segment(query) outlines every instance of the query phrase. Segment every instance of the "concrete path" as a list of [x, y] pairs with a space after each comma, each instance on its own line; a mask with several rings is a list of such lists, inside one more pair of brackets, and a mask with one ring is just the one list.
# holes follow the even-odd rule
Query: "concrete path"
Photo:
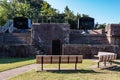
[[7, 80], [9, 78], [16, 76], [20, 74], [22, 74], [26, 72], [36, 68], [36, 67], [40, 65], [36, 64], [32, 64], [30, 65], [29, 65], [17, 68], [5, 71], [1, 72], [0, 73], [0, 80]]

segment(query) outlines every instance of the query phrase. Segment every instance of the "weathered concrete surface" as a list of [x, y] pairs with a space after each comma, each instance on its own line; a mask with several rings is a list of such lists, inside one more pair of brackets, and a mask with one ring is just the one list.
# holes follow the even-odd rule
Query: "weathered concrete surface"
[[120, 45], [120, 24], [110, 24], [112, 25], [107, 25], [105, 29], [105, 30], [107, 37], [107, 38], [109, 42], [109, 44], [114, 45]]

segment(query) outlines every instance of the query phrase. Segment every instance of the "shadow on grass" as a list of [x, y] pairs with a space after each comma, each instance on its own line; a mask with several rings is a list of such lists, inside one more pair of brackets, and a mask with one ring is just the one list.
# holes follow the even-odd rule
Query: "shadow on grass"
[[116, 61], [112, 61], [112, 63], [119, 65], [120, 65], [120, 62]]
[[112, 71], [120, 72], [120, 66], [116, 66], [119, 65], [120, 65], [120, 62], [116, 61], [113, 61], [111, 62], [117, 65], [112, 67], [106, 68], [104, 69]]
[[120, 72], [120, 66], [115, 66], [113, 67], [105, 68], [105, 70], [116, 71], [116, 72]]
[[58, 73], [63, 74], [61, 73], [65, 74], [78, 73], [99, 73], [101, 72], [97, 72], [93, 70], [86, 70], [82, 69], [80, 70], [47, 70], [47, 72]]
[[25, 61], [35, 59], [33, 58], [4, 58], [0, 59], [0, 64], [4, 64], [13, 63]]

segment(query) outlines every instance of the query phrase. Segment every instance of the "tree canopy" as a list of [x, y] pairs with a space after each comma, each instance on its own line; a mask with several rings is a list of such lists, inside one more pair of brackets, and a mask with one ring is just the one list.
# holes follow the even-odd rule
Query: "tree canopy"
[[74, 14], [74, 12], [70, 10], [68, 6], [67, 5], [62, 13], [58, 12], [60, 11], [56, 9], [51, 7], [51, 5], [45, 1], [41, 0], [0, 0], [0, 25], [4, 25], [5, 23], [8, 19], [12, 19], [16, 17], [26, 17], [32, 19], [32, 22], [38, 22], [49, 23], [47, 22], [62, 23], [60, 22], [64, 23], [66, 22], [71, 24], [71, 28], [77, 28], [77, 21], [80, 17], [81, 19], [81, 15], [84, 17], [88, 17], [88, 15], [86, 14], [79, 14], [81, 13]]

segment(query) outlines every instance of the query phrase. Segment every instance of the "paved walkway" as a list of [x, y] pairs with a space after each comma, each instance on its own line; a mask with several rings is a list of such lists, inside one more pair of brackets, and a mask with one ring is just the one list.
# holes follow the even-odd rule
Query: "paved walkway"
[[29, 65], [17, 68], [9, 70], [2, 72], [0, 72], [0, 80], [7, 80], [9, 78], [16, 76], [20, 74], [22, 74], [26, 72], [36, 68], [36, 67], [40, 65], [36, 64], [32, 64], [30, 65]]

